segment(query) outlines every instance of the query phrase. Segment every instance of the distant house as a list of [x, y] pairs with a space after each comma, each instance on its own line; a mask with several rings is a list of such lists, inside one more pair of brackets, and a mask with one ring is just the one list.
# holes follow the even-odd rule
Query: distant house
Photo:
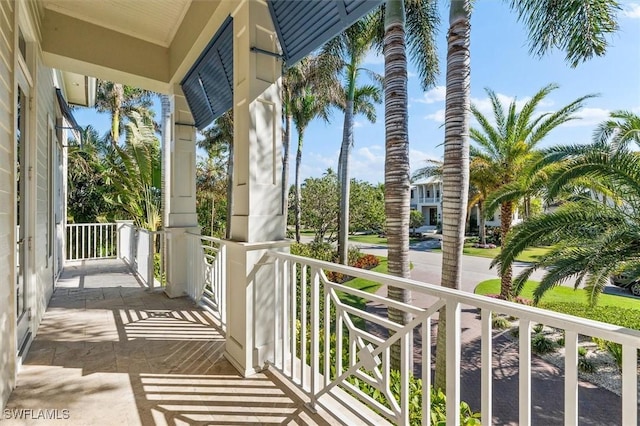
[[[410, 205], [411, 209], [421, 211], [425, 218], [424, 229], [435, 229], [442, 218], [442, 201], [443, 185], [441, 177], [429, 177], [414, 182], [411, 187], [411, 196]], [[493, 216], [485, 221], [486, 226], [491, 227], [499, 227], [501, 218], [499, 209]], [[471, 212], [471, 217], [476, 217], [476, 222], [479, 226], [479, 214], [477, 206], [473, 206]], [[519, 216], [517, 209], [515, 210], [512, 224], [518, 223], [522, 220]]]

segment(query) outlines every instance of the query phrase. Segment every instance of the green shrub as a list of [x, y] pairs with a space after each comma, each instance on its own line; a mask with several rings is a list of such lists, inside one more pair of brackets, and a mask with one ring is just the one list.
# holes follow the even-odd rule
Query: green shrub
[[531, 342], [533, 353], [542, 354], [548, 353], [554, 350], [554, 343], [552, 340], [540, 333], [538, 333], [533, 336]]
[[579, 347], [578, 348], [578, 356], [581, 357], [586, 357], [587, 353], [587, 349], [581, 346]]
[[510, 328], [511, 326], [511, 322], [505, 317], [501, 315], [493, 315], [492, 318], [492, 328], [497, 330], [501, 330]]
[[607, 341], [606, 344], [606, 349], [609, 353], [614, 359], [617, 365], [619, 370], [621, 371], [622, 367], [622, 345], [620, 344], [609, 341]]
[[[422, 424], [422, 381], [410, 375], [409, 380], [409, 424], [418, 426]], [[431, 407], [430, 416], [432, 425], [446, 425], [446, 396], [443, 392], [432, 387], [430, 391], [431, 395]], [[480, 413], [474, 413], [466, 402], [460, 401], [460, 425], [465, 426], [475, 426], [480, 425]], [[353, 384], [359, 387], [361, 391], [371, 396], [381, 404], [389, 405], [383, 394], [363, 381], [354, 378], [349, 380]], [[393, 369], [390, 373], [390, 389], [397, 402], [400, 398], [400, 393], [401, 379], [400, 372]]]
[[586, 373], [595, 373], [597, 369], [594, 363], [588, 359], [584, 356], [579, 356], [578, 359], [578, 367], [579, 371]]
[[621, 308], [613, 306], [596, 306], [592, 308], [585, 304], [572, 303], [568, 302], [546, 302], [542, 301], [539, 306], [542, 308], [576, 316], [608, 323], [632, 329], [640, 330], [640, 309], [635, 309]]
[[544, 325], [542, 324], [536, 324], [533, 328], [534, 333], [541, 333], [543, 331], [544, 327]]

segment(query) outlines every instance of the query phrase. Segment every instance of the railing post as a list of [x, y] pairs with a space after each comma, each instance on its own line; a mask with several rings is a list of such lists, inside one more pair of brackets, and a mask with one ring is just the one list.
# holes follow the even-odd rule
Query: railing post
[[482, 423], [489, 425], [492, 423], [492, 312], [488, 309], [482, 309], [481, 314], [481, 409]]
[[[310, 331], [311, 335], [310, 350], [311, 367], [310, 378], [310, 405], [315, 408], [316, 404], [316, 395], [320, 389], [320, 381], [319, 377], [320, 367], [320, 306], [319, 302], [320, 298], [319, 285], [320, 287], [319, 270], [315, 267], [311, 267], [311, 274], [310, 293], [311, 298], [310, 302], [311, 312], [311, 320]], [[325, 354], [327, 357], [329, 354]]]
[[461, 310], [460, 303], [456, 300], [448, 300], [446, 306], [446, 356], [447, 360], [446, 367], [446, 422], [448, 426], [458, 426], [460, 423], [460, 412], [459, 408], [460, 402], [460, 363], [461, 359], [460, 348], [461, 337], [460, 322], [460, 314]]
[[148, 242], [148, 254], [147, 263], [148, 285], [149, 289], [153, 290], [155, 287], [155, 273], [154, 275], [155, 270], [154, 266], [155, 262], [155, 246], [154, 242], [155, 242], [156, 233], [149, 231], [148, 234], [149, 235]]
[[627, 344], [622, 346], [622, 425], [636, 425], [638, 420], [637, 417], [637, 389], [638, 385], [637, 370], [638, 366], [637, 355], [638, 348]]
[[528, 319], [520, 318], [519, 329], [519, 424], [525, 426], [531, 424], [531, 321]]

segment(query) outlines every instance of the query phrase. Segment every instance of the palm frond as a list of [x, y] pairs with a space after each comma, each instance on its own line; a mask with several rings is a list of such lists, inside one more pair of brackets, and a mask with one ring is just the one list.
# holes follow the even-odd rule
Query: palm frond
[[530, 52], [539, 56], [543, 55], [552, 49], [557, 48], [565, 52], [565, 59], [572, 67], [576, 67], [579, 63], [592, 57], [604, 55], [608, 46], [607, 36], [619, 29], [615, 17], [620, 8], [617, 1], [613, 0], [550, 1], [546, 0], [511, 0], [510, 5], [518, 14], [519, 20], [525, 23], [529, 31]]

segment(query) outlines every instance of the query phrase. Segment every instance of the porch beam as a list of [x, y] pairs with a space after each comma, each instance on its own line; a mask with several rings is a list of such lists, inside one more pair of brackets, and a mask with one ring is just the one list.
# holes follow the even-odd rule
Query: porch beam
[[163, 93], [170, 93], [169, 49], [164, 47], [51, 10], [47, 9], [42, 24], [42, 48], [45, 64], [50, 67], [119, 82]]

